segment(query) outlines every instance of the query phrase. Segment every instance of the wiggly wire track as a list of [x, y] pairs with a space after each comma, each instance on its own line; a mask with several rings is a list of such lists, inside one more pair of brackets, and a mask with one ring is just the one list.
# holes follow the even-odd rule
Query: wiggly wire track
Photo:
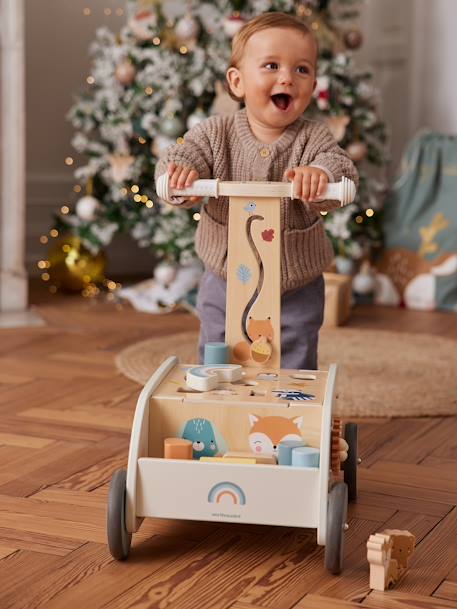
[[241, 320], [241, 327], [243, 335], [250, 344], [252, 341], [249, 337], [247, 331], [247, 321], [250, 311], [260, 292], [263, 285], [264, 277], [264, 268], [262, 260], [251, 233], [251, 226], [254, 220], [264, 221], [264, 217], [260, 215], [251, 215], [246, 222], [246, 233], [249, 244], [258, 264], [259, 270], [259, 278], [258, 283], [252, 296], [248, 302], [243, 312]]

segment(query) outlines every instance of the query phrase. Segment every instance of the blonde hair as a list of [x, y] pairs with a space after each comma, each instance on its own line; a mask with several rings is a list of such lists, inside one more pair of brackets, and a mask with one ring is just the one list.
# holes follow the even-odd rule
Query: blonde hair
[[238, 68], [242, 58], [246, 44], [253, 34], [260, 31], [271, 28], [288, 28], [297, 30], [306, 36], [311, 36], [315, 43], [316, 47], [316, 58], [318, 51], [318, 47], [316, 38], [308, 26], [299, 18], [292, 15], [281, 12], [266, 12], [250, 20], [237, 32], [232, 41], [232, 49], [230, 63], [229, 67], [234, 67]]

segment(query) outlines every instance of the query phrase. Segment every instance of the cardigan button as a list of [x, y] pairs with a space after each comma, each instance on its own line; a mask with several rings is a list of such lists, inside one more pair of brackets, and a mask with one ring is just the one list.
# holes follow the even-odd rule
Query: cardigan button
[[260, 150], [260, 156], [263, 158], [265, 158], [269, 156], [270, 154], [270, 152], [268, 148], [265, 147]]

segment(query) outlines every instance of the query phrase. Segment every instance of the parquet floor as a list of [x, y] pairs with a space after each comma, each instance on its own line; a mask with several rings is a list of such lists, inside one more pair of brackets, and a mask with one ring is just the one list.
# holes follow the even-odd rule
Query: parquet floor
[[[360, 468], [360, 498], [350, 510], [344, 575], [336, 578], [323, 571], [323, 550], [316, 545], [314, 532], [277, 527], [156, 520], [146, 520], [134, 539], [131, 557], [125, 564], [112, 561], [105, 543], [105, 511], [109, 481], [113, 470], [126, 465], [130, 428], [139, 387], [116, 372], [113, 356], [125, 346], [144, 338], [196, 327], [196, 320], [184, 313], [158, 317], [138, 313], [127, 307], [119, 311], [115, 305], [57, 296], [50, 299], [37, 292], [38, 310], [48, 322], [47, 327], [0, 330], [0, 609], [113, 608], [200, 609], [346, 609], [357, 607], [368, 609], [457, 608], [457, 418], [394, 420], [381, 419], [360, 421], [360, 449], [365, 461]], [[386, 527], [410, 529], [419, 541], [408, 572], [395, 589], [385, 593], [369, 592], [365, 544], [369, 534]], [[358, 306], [350, 325], [433, 333], [457, 338], [456, 317]]]

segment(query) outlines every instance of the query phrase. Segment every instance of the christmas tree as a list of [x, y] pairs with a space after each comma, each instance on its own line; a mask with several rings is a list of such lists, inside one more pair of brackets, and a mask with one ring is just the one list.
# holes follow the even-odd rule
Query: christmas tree
[[231, 38], [249, 18], [266, 11], [281, 11], [297, 15], [310, 25], [318, 40], [320, 51], [315, 98], [307, 113], [310, 117], [325, 121], [341, 146], [346, 149], [359, 168], [360, 184], [356, 201], [342, 210], [325, 215], [324, 222], [337, 254], [353, 260], [370, 257], [381, 244], [380, 218], [386, 158], [384, 126], [377, 114], [376, 93], [370, 72], [354, 68], [352, 55], [362, 42], [361, 33], [354, 24], [359, 12], [359, 0], [189, 0], [185, 3], [169, 3], [158, 0], [127, 0], [126, 26], [118, 34], [101, 27], [91, 48], [93, 63], [89, 88], [76, 101], [68, 116], [76, 130], [72, 145], [88, 160], [74, 172], [77, 180], [85, 185], [86, 195], [75, 202], [74, 208], [56, 216], [55, 230], [77, 236], [94, 255], [104, 248], [118, 232], [129, 233], [141, 247], [152, 248], [157, 259], [185, 265], [194, 260], [193, 234], [199, 217], [198, 210], [174, 210], [159, 203], [154, 190], [154, 171], [156, 159], [166, 147], [183, 136], [187, 129], [214, 113], [235, 111], [239, 106], [228, 96], [223, 84], [230, 54]]

